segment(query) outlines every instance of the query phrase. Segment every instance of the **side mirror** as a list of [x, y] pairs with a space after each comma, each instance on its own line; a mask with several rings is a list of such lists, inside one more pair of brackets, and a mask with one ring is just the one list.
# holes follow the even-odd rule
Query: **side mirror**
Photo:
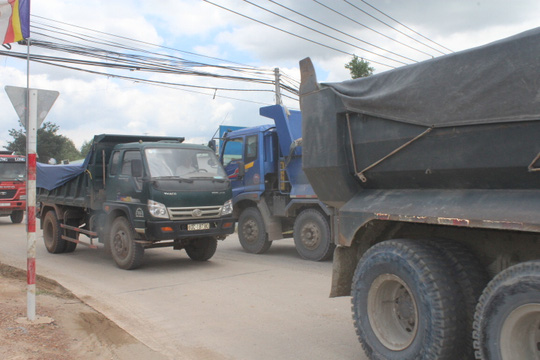
[[243, 161], [238, 161], [238, 178], [241, 178], [245, 176], [245, 165]]
[[215, 154], [216, 152], [217, 145], [216, 147], [216, 141], [213, 139], [209, 141], [207, 146], [214, 151]]
[[131, 175], [136, 178], [139, 178], [143, 176], [143, 173], [142, 160], [138, 159], [134, 159], [132, 160], [131, 161]]

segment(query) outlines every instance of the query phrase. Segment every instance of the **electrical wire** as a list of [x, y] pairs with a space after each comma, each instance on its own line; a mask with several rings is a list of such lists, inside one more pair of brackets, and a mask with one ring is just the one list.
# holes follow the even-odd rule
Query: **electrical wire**
[[450, 52], [454, 51], [437, 42], [425, 36], [411, 28], [382, 11], [377, 8], [371, 4], [364, 0], [360, 0], [364, 3], [373, 9], [390, 19], [404, 27], [414, 33], [431, 42], [441, 47]]
[[[232, 80], [247, 81], [252, 81], [269, 84], [276, 82], [270, 78], [274, 71], [247, 66], [227, 66], [195, 62], [167, 54], [158, 53], [129, 46], [124, 43], [113, 42], [89, 35], [70, 31], [51, 25], [32, 21], [33, 27], [43, 31], [36, 34], [60, 41], [65, 41], [57, 35], [114, 48], [119, 48], [130, 51], [151, 54], [157, 57], [152, 57], [114, 52], [93, 46], [83, 46], [75, 47], [68, 45], [32, 44], [59, 51], [63, 51], [81, 56], [99, 57], [107, 61], [114, 61], [129, 65], [131, 70], [135, 70], [183, 74], [213, 77]], [[222, 70], [250, 73], [257, 75], [269, 76], [264, 81], [259, 78], [241, 77], [189, 70], [189, 67], [211, 67]], [[279, 83], [281, 88], [294, 94], [298, 94], [298, 85], [292, 84], [291, 86]], [[127, 40], [154, 46], [159, 46], [124, 37], [119, 37]], [[61, 22], [59, 23], [78, 28], [87, 29], [77, 26]], [[56, 36], [48, 35], [43, 32], [53, 32]], [[113, 34], [98, 32], [105, 35], [118, 36]], [[54, 22], [55, 20], [39, 17]], [[282, 76], [289, 77], [282, 72], [281, 72]], [[181, 67], [182, 63], [188, 67]], [[181, 52], [182, 50], [172, 49]]]
[[418, 40], [403, 32], [398, 29], [395, 28], [383, 21], [365, 11], [357, 6], [353, 4], [350, 1], [346, 0], [342, 0], [346, 3], [365, 14], [379, 22], [393, 29], [398, 32], [414, 41], [415, 41], [427, 47], [444, 55], [445, 53], [433, 47]]
[[[248, 0], [243, 0], [243, 1], [263, 10], [279, 17], [293, 23], [301, 26], [322, 35], [345, 44], [372, 54], [386, 59], [392, 61], [405, 65], [408, 63], [391, 58], [387, 56], [379, 54], [367, 49], [359, 47], [351, 43], [339, 39], [335, 37], [298, 22], [287, 17], [265, 8], [259, 5], [255, 4]], [[284, 6], [271, 0], [269, 0], [277, 5], [281, 6], [299, 15], [306, 17], [308, 17]], [[330, 27], [320, 22], [316, 21], [318, 23], [328, 27]], [[310, 18], [310, 20], [315, 21], [314, 19]], [[414, 60], [407, 58], [409, 60], [414, 61]], [[394, 53], [395, 55], [399, 55]]]
[[324, 4], [317, 0], [311, 0], [323, 7], [359, 25], [380, 35], [390, 40], [398, 43], [411, 49], [421, 53], [430, 57], [433, 57], [433, 55], [419, 49], [413, 47], [409, 45], [391, 37], [380, 32], [380, 31], [373, 29], [373, 28], [361, 23], [354, 19], [328, 6]]
[[335, 28], [315, 19], [290, 8], [273, 0], [267, 0], [296, 14], [312, 21], [325, 27], [333, 30], [341, 34], [349, 37], [378, 49], [389, 53], [402, 58], [414, 62], [418, 62], [410, 58], [381, 47], [374, 44], [361, 39], [357, 37]]
[[[230, 9], [218, 4], [212, 2], [208, 0], [203, 0], [203, 1], [220, 8], [227, 11], [248, 19], [263, 25], [285, 33], [304, 40], [324, 47], [350, 56], [354, 56], [355, 54], [350, 53], [325, 44], [319, 42], [285, 30], [253, 18]], [[370, 59], [364, 58], [366, 60], [372, 63], [378, 64], [390, 68], [394, 68], [396, 67], [386, 64]]]

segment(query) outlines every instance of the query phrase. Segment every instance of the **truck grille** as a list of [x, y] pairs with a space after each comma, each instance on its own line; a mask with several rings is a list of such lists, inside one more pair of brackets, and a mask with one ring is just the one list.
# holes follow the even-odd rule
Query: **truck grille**
[[171, 220], [198, 219], [213, 218], [219, 217], [221, 210], [222, 206], [206, 206], [202, 207], [182, 207], [168, 208], [169, 216]]
[[0, 190], [0, 199], [11, 199], [15, 196], [16, 192], [16, 190]]

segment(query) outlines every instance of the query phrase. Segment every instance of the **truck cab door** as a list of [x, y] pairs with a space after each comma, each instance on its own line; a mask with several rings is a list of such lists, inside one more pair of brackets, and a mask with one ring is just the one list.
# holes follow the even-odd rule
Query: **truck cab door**
[[222, 160], [224, 167], [231, 182], [233, 193], [233, 198], [245, 192], [259, 192], [263, 191], [261, 181], [261, 166], [262, 162], [260, 154], [259, 143], [259, 136], [257, 132], [256, 134], [241, 136], [235, 138], [231, 138], [226, 141], [224, 145], [224, 149], [222, 153]]
[[140, 203], [141, 199], [142, 185], [142, 177], [138, 176], [142, 174], [133, 174], [133, 162], [137, 162], [139, 166], [142, 164], [142, 157], [140, 151], [136, 150], [128, 150], [123, 152], [117, 152], [113, 153], [112, 157], [110, 175], [111, 178], [108, 185], [109, 199], [128, 203]]
[[244, 191], [243, 179], [245, 174], [245, 165], [243, 157], [244, 138], [242, 137], [228, 139], [224, 144], [224, 148], [222, 152], [221, 160], [231, 184], [234, 198], [235, 197]]

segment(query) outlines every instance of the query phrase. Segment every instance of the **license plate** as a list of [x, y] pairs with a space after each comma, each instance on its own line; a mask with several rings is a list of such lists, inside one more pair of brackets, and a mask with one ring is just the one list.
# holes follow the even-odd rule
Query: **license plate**
[[6, 207], [12, 205], [9, 203], [0, 203], [0, 207]]
[[202, 230], [206, 230], [210, 229], [210, 223], [197, 223], [195, 224], [188, 224], [187, 226], [187, 230], [189, 231]]

